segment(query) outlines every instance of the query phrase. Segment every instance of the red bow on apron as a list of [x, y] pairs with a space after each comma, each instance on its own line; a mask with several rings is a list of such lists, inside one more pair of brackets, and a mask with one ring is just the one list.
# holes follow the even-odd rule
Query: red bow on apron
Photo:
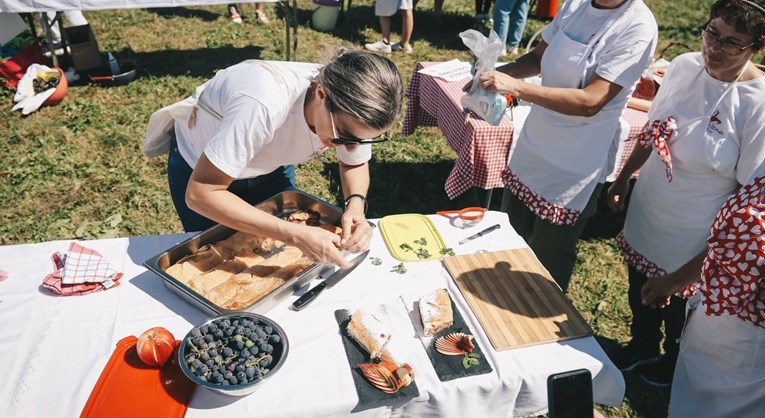
[[666, 168], [666, 174], [669, 182], [672, 182], [672, 161], [668, 144], [669, 140], [677, 129], [677, 125], [673, 117], [669, 117], [663, 121], [655, 120], [650, 124], [646, 125], [642, 132], [636, 138], [638, 144], [645, 148], [650, 148], [652, 145], [656, 150]]

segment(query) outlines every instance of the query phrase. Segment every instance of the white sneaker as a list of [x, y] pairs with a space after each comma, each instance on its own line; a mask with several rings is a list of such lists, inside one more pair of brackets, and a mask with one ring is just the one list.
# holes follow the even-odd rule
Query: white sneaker
[[233, 5], [229, 5], [228, 9], [229, 19], [234, 23], [241, 24], [242, 20], [241, 16], [238, 12], [237, 7]]
[[407, 45], [402, 47], [402, 46], [400, 42], [396, 42], [396, 43], [390, 45], [391, 52], [392, 51], [402, 51], [407, 54], [411, 54], [413, 50], [411, 44], [405, 44]]
[[509, 51], [509, 54], [514, 55], [518, 55], [519, 53], [519, 48], [516, 46], [512, 48], [513, 49]]
[[390, 43], [386, 43], [383, 39], [379, 41], [365, 44], [366, 49], [374, 52], [391, 53], [392, 47]]

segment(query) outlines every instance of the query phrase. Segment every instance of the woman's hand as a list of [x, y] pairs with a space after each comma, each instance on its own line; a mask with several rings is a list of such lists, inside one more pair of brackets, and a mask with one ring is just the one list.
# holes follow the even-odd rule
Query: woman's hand
[[608, 190], [608, 207], [614, 212], [619, 212], [624, 210], [626, 197], [629, 190], [629, 180], [623, 179], [619, 176], [611, 185]]
[[350, 263], [343, 258], [343, 253], [339, 250], [341, 238], [335, 234], [321, 228], [309, 226], [300, 226], [299, 233], [295, 234], [292, 244], [301, 250], [305, 256], [317, 263], [328, 264], [333, 264], [342, 268], [350, 266]]
[[357, 253], [367, 249], [371, 240], [373, 232], [371, 227], [367, 221], [362, 209], [353, 208], [349, 204], [348, 209], [341, 217], [342, 236], [341, 240], [342, 248], [350, 252]]
[[519, 80], [499, 71], [488, 71], [480, 74], [479, 79], [482, 87], [485, 91], [494, 93], [509, 94], [513, 95], [515, 97], [521, 97], [519, 89], [523, 81]]
[[685, 284], [679, 277], [672, 273], [666, 275], [653, 277], [648, 279], [641, 289], [641, 298], [642, 304], [654, 308], [663, 308], [669, 305], [671, 296], [683, 290]]

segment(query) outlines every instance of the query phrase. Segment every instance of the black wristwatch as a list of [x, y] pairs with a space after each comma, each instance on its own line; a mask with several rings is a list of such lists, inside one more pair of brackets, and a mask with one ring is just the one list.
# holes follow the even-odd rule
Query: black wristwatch
[[364, 208], [363, 213], [365, 214], [367, 213], [368, 205], [367, 200], [365, 196], [360, 194], [352, 194], [346, 198], [344, 202], [344, 208], [346, 211], [350, 201], [354, 198], [358, 198], [362, 200], [364, 204]]

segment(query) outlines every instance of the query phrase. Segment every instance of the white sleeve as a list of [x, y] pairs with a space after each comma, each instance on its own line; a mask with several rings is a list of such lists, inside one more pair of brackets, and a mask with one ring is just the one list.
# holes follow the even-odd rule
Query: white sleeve
[[765, 106], [763, 100], [758, 103], [749, 103], [748, 106], [742, 104], [740, 109], [748, 113], [742, 118], [743, 126], [741, 130], [741, 144], [739, 157], [736, 168], [736, 177], [739, 184], [746, 184], [753, 174], [757, 173], [759, 168], [765, 160]]
[[646, 68], [650, 65], [656, 46], [658, 30], [652, 20], [630, 25], [601, 58], [595, 71], [599, 76], [624, 88], [629, 88], [637, 82]]
[[[664, 115], [657, 115], [666, 111], [663, 108], [664, 101], [672, 99], [672, 95], [676, 90], [673, 84], [678, 81], [674, 80], [677, 78], [682, 81], [682, 74], [684, 73], [683, 58], [677, 57], [672, 60], [666, 71], [652, 104], [648, 112], [648, 122], [650, 123], [657, 119], [664, 120]], [[674, 74], [679, 74], [676, 78]]]
[[224, 118], [221, 122], [216, 132], [205, 147], [204, 153], [212, 164], [232, 178], [237, 178], [264, 145], [272, 139], [277, 126], [266, 106], [254, 98], [240, 94], [231, 100], [224, 112]]

